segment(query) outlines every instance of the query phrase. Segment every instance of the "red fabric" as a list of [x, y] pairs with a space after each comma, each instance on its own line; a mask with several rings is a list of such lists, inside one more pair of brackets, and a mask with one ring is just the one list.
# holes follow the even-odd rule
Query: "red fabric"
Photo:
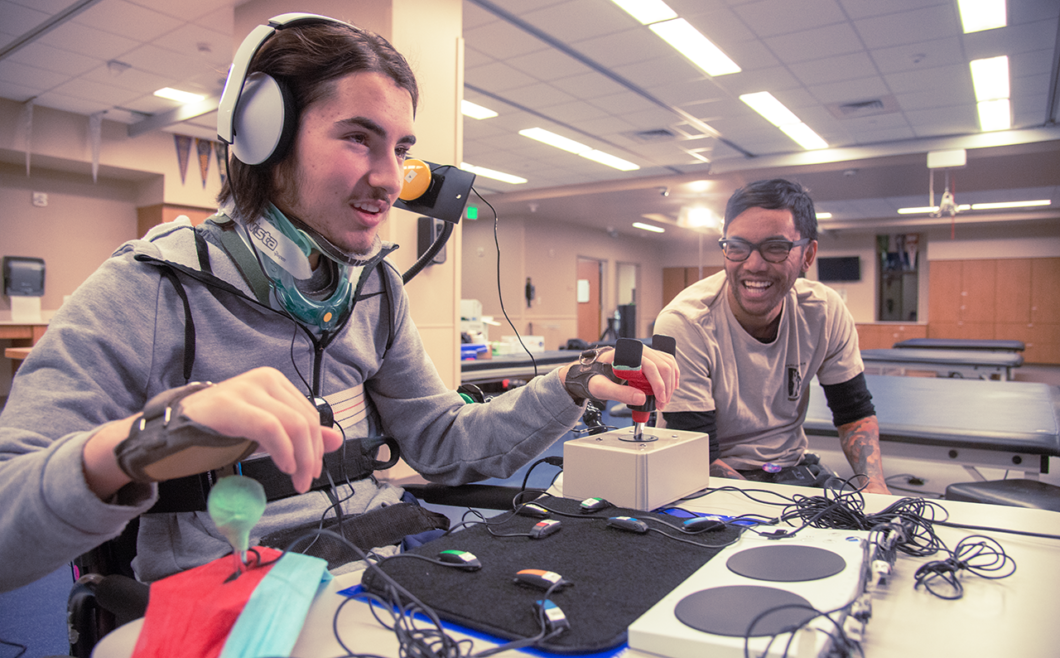
[[[225, 582], [235, 571], [235, 561], [231, 554], [193, 569], [166, 578], [151, 585], [149, 602], [142, 628], [132, 658], [156, 658], [179, 657], [215, 658], [219, 655], [230, 632], [251, 594], [273, 565], [252, 568], [233, 580]], [[273, 561], [281, 555], [281, 551], [257, 546], [262, 562]]]

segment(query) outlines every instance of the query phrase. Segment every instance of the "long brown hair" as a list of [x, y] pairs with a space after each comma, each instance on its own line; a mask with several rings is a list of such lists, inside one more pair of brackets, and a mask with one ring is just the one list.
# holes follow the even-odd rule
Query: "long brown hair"
[[[332, 22], [320, 22], [279, 30], [262, 45], [250, 65], [248, 73], [263, 72], [274, 78], [285, 90], [294, 105], [296, 127], [305, 108], [329, 96], [334, 91], [334, 82], [347, 75], [359, 72], [375, 72], [384, 74], [410, 93], [414, 113], [418, 103], [418, 89], [415, 77], [405, 58], [384, 38], [371, 32]], [[247, 221], [254, 222], [275, 194], [273, 178], [274, 168], [287, 165], [292, 149], [275, 164], [247, 165], [234, 156], [230, 156], [228, 176], [218, 196], [219, 204], [235, 203], [237, 214]]]

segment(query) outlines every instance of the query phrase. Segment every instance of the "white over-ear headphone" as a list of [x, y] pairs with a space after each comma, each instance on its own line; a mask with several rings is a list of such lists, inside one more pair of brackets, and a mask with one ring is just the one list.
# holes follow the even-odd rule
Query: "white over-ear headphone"
[[295, 26], [321, 22], [338, 24], [357, 29], [348, 23], [320, 15], [301, 13], [286, 13], [270, 19], [267, 24], [256, 27], [243, 41], [234, 58], [218, 108], [218, 139], [231, 146], [234, 155], [245, 164], [256, 165], [282, 158], [296, 131], [296, 109], [284, 85], [267, 74], [256, 72], [248, 75], [247, 71], [254, 57], [265, 41], [279, 30]]

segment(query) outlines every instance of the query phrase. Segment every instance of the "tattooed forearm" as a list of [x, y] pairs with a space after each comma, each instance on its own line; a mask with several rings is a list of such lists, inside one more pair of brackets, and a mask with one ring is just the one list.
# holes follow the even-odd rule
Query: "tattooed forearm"
[[720, 477], [736, 479], [747, 479], [732, 467], [719, 459], [714, 461], [710, 466], [710, 475], [713, 477]]
[[842, 449], [855, 473], [865, 475], [869, 481], [864, 491], [874, 493], [889, 493], [884, 478], [882, 463], [882, 456], [879, 444], [879, 426], [876, 416], [870, 416], [838, 427]]

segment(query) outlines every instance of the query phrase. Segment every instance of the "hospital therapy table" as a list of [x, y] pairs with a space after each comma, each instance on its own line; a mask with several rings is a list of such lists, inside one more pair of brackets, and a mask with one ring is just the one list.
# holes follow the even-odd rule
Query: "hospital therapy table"
[[[1030, 480], [1049, 472], [1049, 457], [1060, 455], [1060, 387], [1039, 383], [865, 375], [880, 425], [880, 437], [886, 455], [958, 464], [964, 467], [978, 480], [985, 480], [975, 468], [986, 467], [1023, 471]], [[815, 379], [812, 386], [804, 429], [808, 435], [838, 437], [823, 390]]]
[[861, 354], [867, 371], [887, 375], [889, 371], [898, 370], [898, 374], [903, 374], [908, 370], [934, 372], [938, 377], [1011, 380], [1013, 369], [1023, 364], [1023, 356], [1015, 351], [998, 352], [979, 349], [923, 348], [862, 349]]
[[1021, 352], [1025, 350], [1025, 342], [1017, 340], [989, 339], [957, 339], [935, 338], [914, 338], [896, 342], [893, 347], [899, 349], [920, 348], [939, 349], [978, 350], [997, 352]]
[[461, 382], [465, 384], [498, 381], [506, 379], [529, 379], [535, 375], [534, 361], [537, 366], [536, 375], [543, 375], [563, 365], [577, 361], [580, 355], [580, 351], [568, 350], [554, 350], [533, 353], [533, 360], [525, 353], [501, 356], [495, 356], [490, 359], [461, 361]]

